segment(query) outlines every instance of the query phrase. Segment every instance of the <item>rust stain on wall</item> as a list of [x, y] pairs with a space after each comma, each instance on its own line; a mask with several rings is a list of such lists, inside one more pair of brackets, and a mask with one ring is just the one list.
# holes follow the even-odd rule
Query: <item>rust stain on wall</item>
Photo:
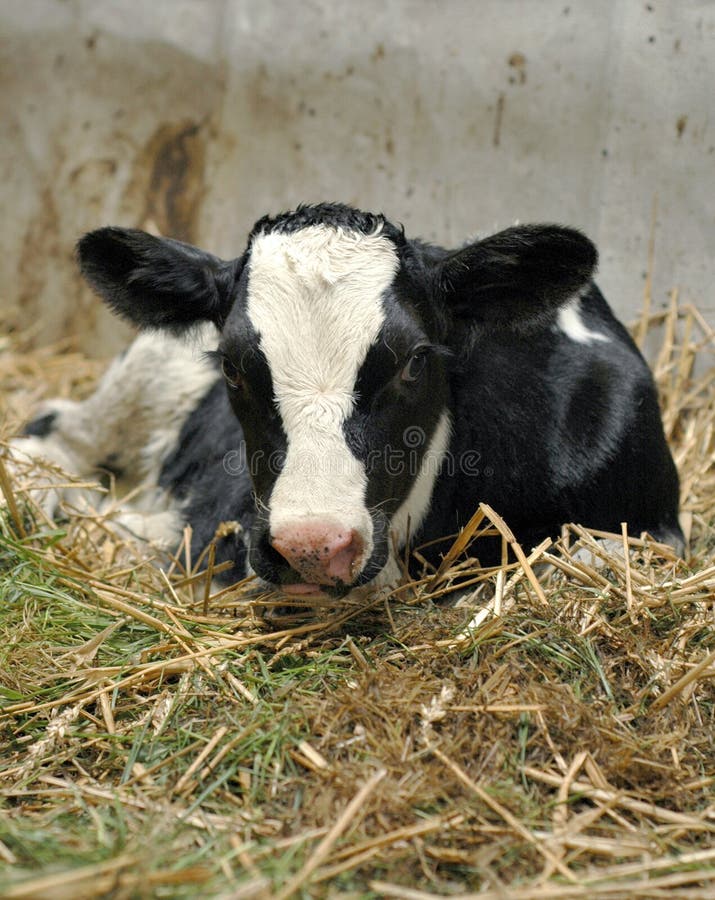
[[181, 123], [165, 123], [155, 131], [135, 160], [129, 185], [123, 200], [123, 207], [133, 210], [142, 210], [138, 224], [143, 228], [192, 243], [197, 241], [198, 218], [204, 194], [205, 146], [201, 123], [185, 121]]

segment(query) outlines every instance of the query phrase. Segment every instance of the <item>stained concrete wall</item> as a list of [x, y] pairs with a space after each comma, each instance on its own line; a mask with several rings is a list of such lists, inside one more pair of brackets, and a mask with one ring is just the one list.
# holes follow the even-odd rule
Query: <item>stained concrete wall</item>
[[80, 284], [72, 260], [72, 247], [80, 232], [107, 223], [141, 226], [201, 244], [219, 254], [236, 255], [254, 219], [306, 201], [341, 200], [386, 213], [416, 235], [449, 244], [520, 221], [553, 220], [582, 227], [601, 247], [600, 281], [614, 307], [627, 319], [640, 308], [654, 202], [656, 198], [654, 300], [661, 304], [676, 284], [714, 320], [713, 263], [715, 236], [715, 3], [709, 0], [381, 0], [71, 0], [8, 0], [0, 5], [0, 189], [2, 193], [0, 305], [6, 323], [33, 327], [40, 342], [79, 332], [84, 346], [103, 356], [120, 346], [128, 336]]

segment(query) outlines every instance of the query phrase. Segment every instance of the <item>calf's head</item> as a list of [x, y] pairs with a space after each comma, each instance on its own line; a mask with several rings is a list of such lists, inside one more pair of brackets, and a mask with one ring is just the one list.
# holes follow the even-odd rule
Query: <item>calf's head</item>
[[293, 594], [321, 590], [341, 595], [357, 585], [395, 578], [393, 549], [418, 530], [428, 510], [437, 475], [451, 439], [449, 369], [470, 331], [489, 339], [491, 329], [524, 329], [546, 320], [588, 283], [597, 261], [594, 246], [578, 232], [553, 226], [515, 227], [451, 253], [408, 240], [385, 218], [326, 203], [258, 221], [243, 255], [227, 262], [188, 245], [131, 229], [105, 228], [87, 234], [77, 246], [83, 274], [114, 311], [142, 327], [179, 331], [205, 319], [214, 322], [221, 332], [217, 353], [232, 407], [242, 426], [257, 505], [256, 523], [251, 536], [250, 564], [259, 576]]

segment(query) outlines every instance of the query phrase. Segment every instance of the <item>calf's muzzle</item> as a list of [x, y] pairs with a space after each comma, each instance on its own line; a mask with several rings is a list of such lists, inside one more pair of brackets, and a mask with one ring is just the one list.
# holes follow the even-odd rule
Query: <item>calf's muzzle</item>
[[351, 584], [362, 568], [364, 543], [360, 535], [355, 529], [340, 526], [328, 521], [314, 520], [299, 520], [282, 526], [272, 534], [270, 541], [273, 548], [288, 562], [291, 567], [306, 583], [320, 585]]

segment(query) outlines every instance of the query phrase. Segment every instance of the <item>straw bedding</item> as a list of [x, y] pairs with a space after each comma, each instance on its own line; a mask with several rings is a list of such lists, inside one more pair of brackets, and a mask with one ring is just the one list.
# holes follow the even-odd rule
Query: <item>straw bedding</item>
[[[34, 503], [38, 473], [4, 474], [0, 537], [0, 881], [4, 897], [393, 897], [566, 898], [715, 897], [715, 337], [695, 308], [679, 305], [675, 296], [667, 313], [643, 316], [637, 334], [658, 333], [660, 346], [654, 360], [666, 427], [682, 479], [683, 522], [691, 543], [687, 561], [640, 535], [616, 534], [606, 543], [575, 525], [541, 548], [516, 548], [520, 563], [493, 571], [478, 568], [472, 539], [485, 529], [497, 529], [506, 547], [514, 539], [496, 511], [482, 506], [438, 570], [360, 603], [287, 611], [277, 597], [255, 596], [250, 583], [211, 593], [211, 553], [192, 571], [186, 562], [191, 533], [162, 568], [155, 548], [122, 542], [99, 514], [71, 512], [60, 525], [46, 521]], [[82, 396], [102, 367], [64, 346], [35, 351], [17, 334], [0, 351], [2, 438], [11, 435], [43, 395]]]

